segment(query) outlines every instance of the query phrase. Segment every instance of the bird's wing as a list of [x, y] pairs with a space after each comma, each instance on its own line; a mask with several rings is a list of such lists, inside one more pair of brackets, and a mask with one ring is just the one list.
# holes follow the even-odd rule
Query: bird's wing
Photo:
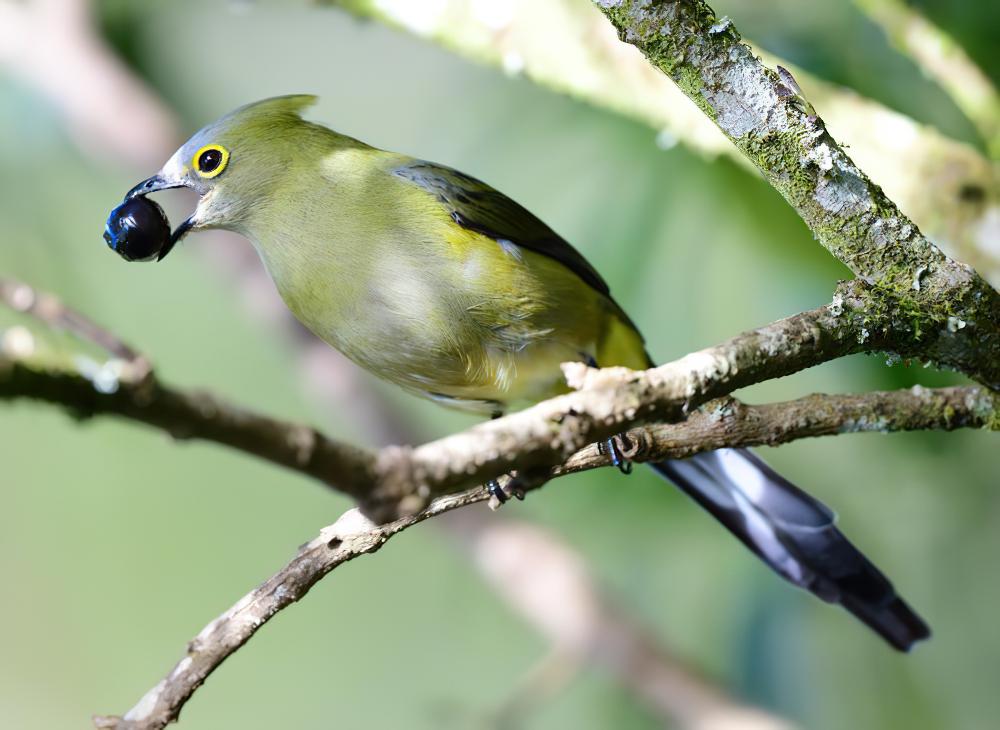
[[481, 233], [503, 245], [508, 242], [551, 258], [563, 264], [594, 289], [610, 298], [608, 285], [588, 261], [567, 242], [542, 221], [518, 203], [481, 181], [453, 169], [424, 161], [414, 160], [394, 169], [393, 174], [421, 187], [436, 197], [459, 226]]

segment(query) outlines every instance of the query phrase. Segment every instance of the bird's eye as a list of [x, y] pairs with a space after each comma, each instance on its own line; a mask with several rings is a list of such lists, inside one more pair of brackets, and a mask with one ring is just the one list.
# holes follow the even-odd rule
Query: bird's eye
[[192, 161], [194, 169], [198, 175], [204, 178], [212, 178], [222, 173], [228, 163], [229, 157], [229, 153], [227, 149], [217, 144], [212, 144], [201, 148], [195, 154]]

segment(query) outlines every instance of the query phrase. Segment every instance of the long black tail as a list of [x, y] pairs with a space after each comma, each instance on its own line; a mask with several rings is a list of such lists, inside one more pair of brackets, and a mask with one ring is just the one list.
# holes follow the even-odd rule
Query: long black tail
[[830, 509], [783, 478], [752, 453], [744, 449], [723, 449], [680, 460], [672, 460], [650, 464], [656, 471], [677, 485], [717, 519], [776, 572], [794, 584], [810, 591], [825, 601], [842, 605], [899, 650], [908, 651], [914, 642], [930, 637], [929, 627], [896, 593], [891, 583], [835, 526], [835, 515]]

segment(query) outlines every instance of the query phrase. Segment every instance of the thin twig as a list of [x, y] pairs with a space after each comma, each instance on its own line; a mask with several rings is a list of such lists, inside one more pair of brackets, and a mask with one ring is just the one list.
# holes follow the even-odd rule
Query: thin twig
[[[814, 394], [790, 401], [759, 405], [748, 405], [734, 398], [721, 398], [707, 403], [681, 423], [651, 425], [629, 430], [627, 436], [633, 447], [625, 453], [631, 460], [644, 462], [687, 457], [698, 453], [729, 447], [776, 446], [801, 439], [850, 433], [932, 430], [950, 431], [960, 428], [979, 428], [1000, 430], [1000, 394], [980, 386], [959, 386], [933, 389], [915, 385], [912, 389], [839, 395]], [[553, 470], [554, 476], [608, 465], [607, 458], [595, 444], [579, 451]]]
[[0, 400], [29, 399], [63, 405], [77, 418], [112, 415], [143, 423], [162, 430], [178, 439], [199, 439], [212, 441], [305, 474], [358, 499], [374, 480], [373, 456], [368, 452], [327, 438], [313, 428], [268, 417], [236, 406], [205, 392], [180, 390], [163, 385], [152, 377], [139, 381], [122, 379], [112, 388], [98, 388], [85, 374], [61, 369], [53, 369], [0, 354]]
[[205, 627], [188, 645], [185, 655], [164, 679], [155, 686], [125, 716], [94, 717], [96, 727], [120, 730], [148, 730], [164, 727], [175, 720], [184, 704], [212, 672], [278, 612], [304, 597], [311, 587], [334, 568], [359, 556], [375, 552], [392, 536], [411, 526], [447, 511], [488, 499], [488, 494], [483, 488], [437, 498], [424, 511], [378, 526], [355, 509], [347, 511], [333, 524], [323, 529], [317, 537], [302, 547], [286, 566]]
[[112, 356], [136, 364], [144, 360], [141, 354], [122, 340], [116, 335], [79, 312], [66, 306], [57, 298], [50, 294], [38, 291], [26, 284], [0, 276], [0, 301], [15, 311], [30, 315], [54, 329], [67, 331], [96, 345]]

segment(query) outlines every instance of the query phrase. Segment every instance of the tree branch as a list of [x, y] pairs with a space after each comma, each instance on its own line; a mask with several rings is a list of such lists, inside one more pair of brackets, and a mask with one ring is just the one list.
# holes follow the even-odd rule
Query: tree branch
[[116, 335], [74, 310], [67, 307], [53, 295], [38, 291], [28, 285], [8, 278], [0, 277], [0, 303], [4, 304], [15, 311], [30, 315], [54, 329], [66, 331], [96, 345], [112, 356], [129, 362], [139, 371], [150, 368], [144, 357]]
[[583, 447], [643, 422], [681, 420], [701, 403], [749, 384], [790, 373], [862, 348], [854, 316], [840, 303], [790, 317], [652, 370], [637, 373], [620, 367], [599, 371], [577, 364], [567, 366], [570, 383], [580, 390], [417, 448], [389, 447], [374, 455], [325, 440], [316, 431], [252, 414], [203, 395], [186, 394], [160, 385], [151, 374], [139, 381], [120, 380], [111, 387], [96, 388], [85, 375], [70, 371], [52, 371], [20, 357], [0, 361], [0, 398], [31, 398], [70, 405], [80, 414], [110, 413], [153, 425], [181, 437], [209, 439], [306, 473], [356, 498], [374, 519], [384, 522], [423, 509], [432, 496], [463, 489], [512, 470], [526, 471], [556, 465]]
[[854, 4], [879, 26], [896, 48], [913, 59], [924, 73], [934, 80], [951, 98], [967, 118], [974, 124], [986, 143], [992, 157], [1000, 160], [1000, 94], [987, 76], [952, 37], [931, 22], [918, 11], [901, 0], [854, 0]]
[[[714, 393], [754, 381], [767, 367], [772, 376], [860, 346], [838, 307], [825, 307], [782, 320], [644, 374], [617, 368], [602, 370], [567, 366], [570, 378], [584, 390], [543, 403], [532, 409], [408, 451], [390, 447], [375, 454], [333, 442], [312, 429], [250, 413], [203, 394], [189, 394], [160, 385], [150, 373], [138, 380], [123, 379], [112, 392], [103, 392], [78, 373], [48, 369], [7, 354], [0, 355], [0, 399], [27, 397], [49, 401], [86, 415], [111, 414], [140, 421], [184, 437], [199, 437], [237, 448], [298, 471], [364, 500], [371, 490], [384, 489], [387, 474], [394, 475], [403, 502], [424, 490], [438, 490], [500, 473], [490, 464], [503, 463], [477, 456], [501, 444], [512, 464], [522, 465], [519, 454], [529, 450], [534, 431], [550, 429], [546, 442], [554, 455], [580, 441], [586, 443], [638, 420], [647, 410], [676, 419]], [[678, 423], [631, 429], [629, 458], [639, 461], [686, 456], [719, 447], [782, 443], [798, 438], [851, 431], [973, 427], [1000, 428], [1000, 396], [982, 388], [968, 387], [844, 396], [812, 396], [784, 404], [747, 406], [731, 398], [717, 400]], [[393, 535], [432, 516], [489, 498], [485, 489], [479, 487], [437, 498], [421, 510], [378, 525], [353, 509], [302, 549], [288, 565], [203, 630], [189, 646], [186, 657], [123, 718], [100, 718], [101, 727], [159, 728], [176, 718], [182, 706], [209, 674], [276, 613], [304, 596], [317, 581], [342, 563], [378, 549]], [[608, 458], [592, 445], [571, 453], [560, 464], [530, 471], [525, 488], [536, 488], [552, 477], [606, 465]], [[51, 299], [44, 311], [46, 321], [66, 321], [57, 302]], [[13, 301], [27, 302], [23, 289], [7, 285], [2, 291], [19, 293]], [[398, 482], [400, 473], [410, 474], [408, 485]], [[464, 467], [462, 481], [448, 481]]]
[[[625, 453], [630, 459], [640, 462], [689, 457], [697, 453], [730, 447], [776, 446], [805, 438], [840, 435], [847, 433], [940, 430], [948, 431], [960, 428], [980, 428], [1000, 431], [1000, 394], [977, 385], [931, 389], [915, 386], [908, 390], [872, 392], [842, 395], [814, 394], [790, 401], [759, 405], [749, 405], [731, 397], [717, 399], [707, 403], [679, 424], [654, 424], [628, 430], [627, 435], [633, 447]], [[595, 444], [579, 451], [553, 470], [554, 476], [608, 465], [607, 458]]]
[[[47, 367], [29, 359], [0, 353], [0, 399], [27, 398], [61, 404], [79, 416], [115, 415], [155, 426], [177, 437], [210, 440], [306, 474], [354, 498], [376, 521], [389, 521], [422, 510], [433, 496], [462, 490], [514, 469], [537, 480], [589, 445], [644, 423], [682, 421], [702, 403], [763, 380], [783, 376], [822, 362], [873, 346], [880, 348], [891, 344], [892, 330], [878, 328], [863, 313], [865, 290], [850, 286], [830, 305], [789, 317], [662, 366], [642, 372], [623, 368], [593, 369], [578, 363], [565, 364], [568, 381], [578, 391], [551, 399], [530, 408], [415, 448], [389, 446], [376, 454], [328, 439], [315, 429], [262, 416], [201, 393], [187, 393], [161, 384], [150, 371], [137, 379], [121, 378], [112, 385], [99, 388], [83, 373]], [[980, 426], [990, 418], [978, 404], [976, 418], [969, 422]], [[915, 418], [914, 403], [899, 413], [906, 418]], [[727, 445], [746, 445], [738, 440]]]
[[119, 380], [112, 392], [103, 392], [85, 374], [61, 369], [53, 369], [0, 354], [0, 400], [29, 399], [63, 405], [78, 419], [100, 415], [112, 415], [143, 423], [162, 430], [177, 439], [201, 439], [221, 444], [310, 476], [355, 498], [362, 498], [374, 477], [372, 455], [364, 450], [330, 440], [313, 428], [267, 417], [228, 403], [206, 392], [189, 392], [165, 386], [152, 377], [141, 380]]
[[[372, 454], [331, 443], [332, 460], [314, 474], [309, 468], [317, 434], [311, 430], [291, 460], [285, 447], [264, 457], [328, 481], [365, 482], [364, 505], [377, 519], [398, 518], [378, 526], [353, 509], [306, 547], [282, 571], [209, 626], [193, 641], [186, 658], [123, 719], [107, 719], [115, 727], [163, 727], [217, 665], [277, 612], [302, 596], [320, 577], [348, 559], [376, 550], [396, 533], [428, 517], [487, 498], [481, 487], [434, 499], [440, 492], [459, 489], [516, 466], [527, 474], [527, 488], [586, 465], [580, 447], [633, 425], [660, 420], [683, 420], [692, 408], [733, 389], [867, 348], [923, 355], [963, 370], [994, 386], [1000, 383], [997, 342], [997, 296], [973, 271], [942, 256], [836, 146], [786, 73], [782, 78], [760, 66], [727, 23], [716, 24], [704, 3], [654, 3], [651, 8], [609, 0], [602, 3], [610, 14], [622, 13], [620, 30], [635, 37], [761, 168], [817, 232], [822, 242], [865, 281], [844, 288], [834, 304], [777, 322], [659, 368], [640, 373], [619, 369], [596, 371], [580, 366], [567, 367], [567, 375], [578, 392], [548, 401], [532, 409], [413, 450], [393, 448]], [[765, 437], [771, 442], [832, 431], [983, 425], [997, 428], [996, 396], [982, 389], [879, 394], [874, 400], [822, 400], [789, 408], [797, 417], [725, 401], [669, 428], [682, 429], [692, 423], [729, 432], [714, 443], [731, 446]], [[40, 384], [38, 367], [9, 353], [0, 360], [0, 397], [39, 397], [60, 403], [67, 393], [84, 398], [83, 413], [110, 412], [169, 428], [178, 412], [194, 416], [182, 393], [165, 392], [154, 379], [120, 381], [112, 392], [93, 397], [93, 383], [75, 373], [40, 372], [59, 382]], [[236, 436], [245, 429], [261, 439], [286, 438], [293, 444], [301, 428], [214, 403], [224, 414], [218, 423], [210, 413], [198, 424], [199, 436], [247, 450]], [[663, 446], [654, 427], [643, 429], [635, 457], [690, 453], [713, 440], [704, 433]], [[151, 392], [157, 415], [146, 413]], [[768, 423], [776, 432], [760, 431]], [[125, 402], [113, 400], [125, 391]]]
[[[613, 30], [596, 8], [579, 0], [548, 0], [544, 3], [517, 3], [503, 12], [482, 12], [482, 4], [464, 0], [450, 0], [447, 13], [413, 3], [387, 3], [374, 0], [317, 0], [419, 35], [477, 62], [493, 64], [511, 74], [520, 73], [546, 87], [637, 120], [656, 130], [658, 143], [665, 148], [680, 142], [707, 156], [725, 155], [749, 169], [753, 165], [667, 77], [657, 72], [635, 48], [618, 42]], [[976, 267], [995, 286], [1000, 286], [1000, 228], [993, 222], [1000, 199], [1000, 183], [995, 166], [976, 150], [871, 99], [819, 79], [773, 55], [760, 52], [767, 65], [789, 67], [814, 107], [820, 109], [830, 129], [849, 147], [856, 161], [921, 228], [948, 253]]]
[[760, 170], [804, 220], [823, 245], [870, 287], [869, 313], [896, 312], [898, 331], [907, 331], [917, 341], [930, 335], [937, 340], [933, 357], [941, 366], [957, 368], [991, 387], [1000, 387], [1000, 295], [969, 267], [945, 256], [845, 154], [787, 72], [782, 75], [767, 68], [756, 58], [729, 20], [720, 21], [702, 0], [595, 0], [617, 29], [621, 39], [638, 47], [652, 64], [668, 75]]
[[[882, 431], [989, 426], [1000, 430], [1000, 396], [982, 387], [923, 389], [852, 396], [812, 396], [788, 403], [749, 407], [732, 399], [717, 401], [680, 424], [634, 429], [628, 433], [636, 447], [630, 457], [640, 460], [688, 456], [697, 452], [728, 446], [784, 443], [801, 437], [872, 430]], [[124, 716], [99, 718], [98, 727], [120, 730], [145, 730], [161, 728], [177, 718], [181, 708], [212, 671], [282, 609], [301, 599], [322, 577], [340, 565], [362, 555], [375, 552], [393, 536], [418, 523], [457, 508], [488, 499], [488, 493], [480, 487], [434, 499], [424, 510], [382, 525], [372, 522], [357, 509], [348, 510], [335, 524], [325, 528], [283, 568], [208, 625], [189, 644], [184, 658]], [[607, 458], [591, 445], [551, 472], [553, 477], [608, 464]], [[596, 638], [587, 632], [588, 641], [622, 641], [631, 646], [629, 635]], [[563, 641], [580, 650], [581, 635], [563, 635]], [[718, 708], [717, 695], [701, 696], [702, 701]]]

